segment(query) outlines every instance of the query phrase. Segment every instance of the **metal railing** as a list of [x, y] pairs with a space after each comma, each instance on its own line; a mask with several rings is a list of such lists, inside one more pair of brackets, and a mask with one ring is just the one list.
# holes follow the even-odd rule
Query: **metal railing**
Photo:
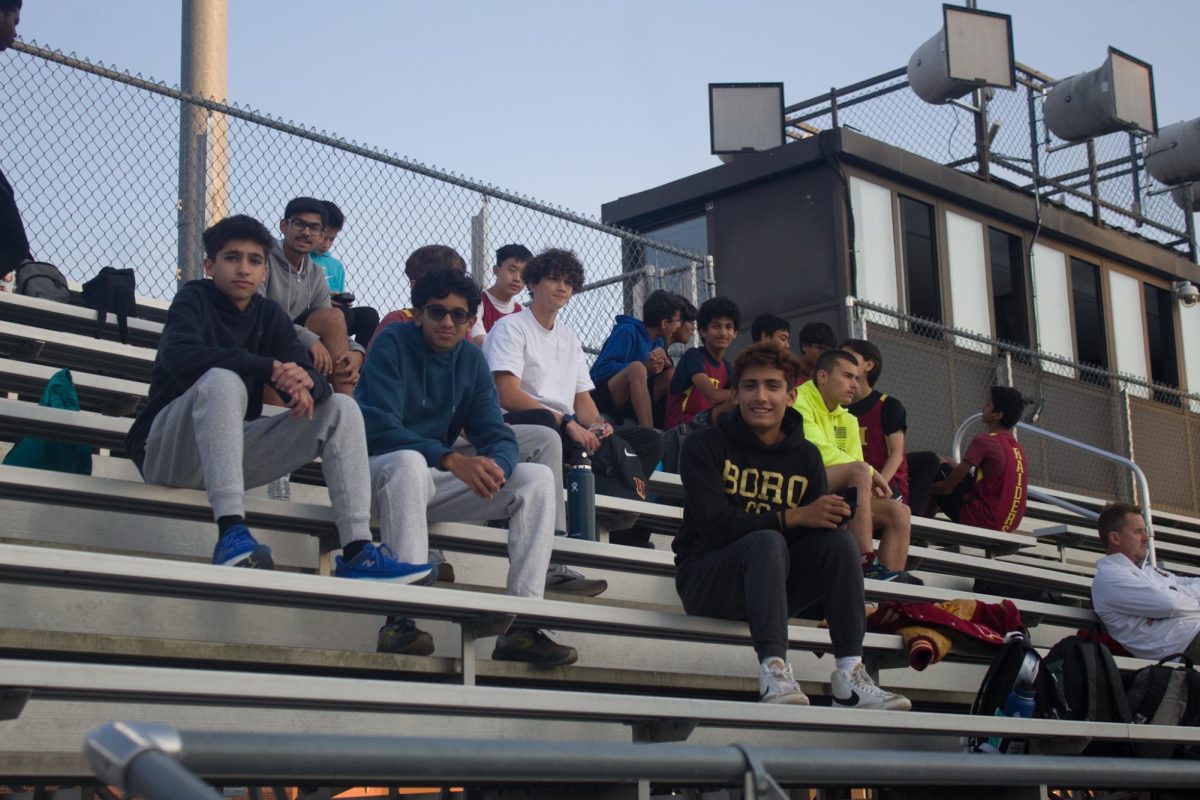
[[1200, 764], [1184, 760], [1138, 759], [1134, 769], [1128, 759], [896, 751], [774, 748], [602, 742], [511, 741], [292, 734], [176, 731], [168, 726], [142, 723], [109, 723], [88, 736], [83, 750], [100, 779], [151, 800], [212, 800], [221, 796], [196, 775], [276, 786], [293, 781], [322, 786], [419, 784], [423, 782], [638, 785], [638, 797], [649, 797], [650, 782], [670, 786], [739, 786], [745, 799], [787, 800], [779, 786], [983, 786], [1156, 789], [1200, 787]]
[[[698, 304], [714, 292], [709, 258], [667, 242], [636, 235], [577, 213], [376, 148], [266, 115], [239, 105], [187, 94], [174, 87], [31, 43], [18, 42], [0, 83], [0, 104], [9, 112], [0, 134], [4, 170], [13, 184], [35, 257], [56, 264], [68, 278], [83, 282], [105, 265], [136, 268], [139, 294], [162, 299], [172, 298], [179, 279], [200, 276], [200, 230], [228, 213], [247, 213], [274, 229], [289, 198], [306, 195], [335, 201], [346, 214], [347, 222], [332, 251], [347, 267], [347, 285], [362, 304], [385, 312], [409, 305], [409, 289], [402, 263], [415, 248], [432, 243], [449, 245], [463, 255], [477, 279], [487, 285], [496, 247], [519, 242], [536, 252], [551, 246], [574, 250], [586, 267], [588, 285], [562, 313], [587, 347], [599, 348], [618, 313], [639, 312], [640, 298], [653, 287], [681, 292]], [[181, 197], [180, 120], [183, 109], [201, 109], [206, 123], [200, 129], [200, 163], [181, 168], [207, 175], [206, 192]]]
[[[1148, 557], [1151, 566], [1157, 566], [1154, 544], [1152, 512], [1148, 481], [1142, 469], [1130, 459], [1067, 437], [1025, 422], [1019, 422], [1016, 426], [1018, 431], [1047, 439], [1089, 454], [1095, 457], [1117, 463], [1130, 470], [1136, 480], [1147, 533], [1150, 539]], [[957, 462], [961, 459], [962, 443], [969, 428], [983, 418], [980, 412], [966, 418], [958, 427], [955, 432], [952, 445], [952, 458]], [[1069, 508], [1074, 504], [1063, 504]]]
[[[1157, 510], [1199, 516], [1200, 507], [1200, 395], [1150, 381], [935, 322], [855, 298], [847, 298], [851, 332], [877, 343], [883, 354], [884, 367], [878, 388], [904, 401], [908, 413], [907, 449], [941, 451], [952, 441], [958, 421], [981, 409], [992, 385], [1013, 386], [1034, 403], [1027, 420], [1060, 435], [1136, 462], [1154, 487]], [[1141, 504], [1139, 488], [1118, 465], [1098, 457], [1082, 457], [1070, 446], [1049, 439], [1028, 444], [1030, 482], [1042, 487]]]
[[1093, 222], [1123, 229], [1198, 259], [1193, 215], [1175, 203], [1166, 187], [1157, 184], [1145, 170], [1146, 138], [1121, 131], [1076, 144], [1060, 140], [1042, 123], [1041, 102], [1053, 79], [1029, 66], [1017, 64], [1015, 89], [985, 89], [982, 107], [975, 112], [956, 105], [933, 106], [921, 100], [910, 89], [903, 67], [785, 107], [785, 134], [792, 139], [807, 138], [823, 130], [845, 127], [947, 166], [1006, 183], [1013, 187], [1089, 217]]

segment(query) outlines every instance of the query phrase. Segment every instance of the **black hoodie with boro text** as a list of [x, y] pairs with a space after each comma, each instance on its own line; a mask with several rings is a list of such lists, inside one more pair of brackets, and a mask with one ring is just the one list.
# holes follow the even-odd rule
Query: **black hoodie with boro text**
[[730, 544], [748, 533], [760, 530], [776, 530], [790, 536], [803, 533], [806, 529], [785, 527], [782, 514], [789, 508], [807, 505], [827, 492], [827, 478], [820, 454], [815, 446], [805, 440], [801, 415], [789, 407], [782, 422], [783, 440], [773, 445], [764, 444], [744, 422], [738, 410], [721, 416], [717, 425], [692, 434], [684, 442], [680, 458], [680, 472], [685, 495], [685, 508], [682, 528], [673, 545], [677, 566], [702, 553]]

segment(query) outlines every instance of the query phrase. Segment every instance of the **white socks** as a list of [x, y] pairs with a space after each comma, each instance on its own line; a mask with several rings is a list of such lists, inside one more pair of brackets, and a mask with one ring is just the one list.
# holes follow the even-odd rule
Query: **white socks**
[[840, 671], [843, 670], [849, 672], [853, 671], [856, 666], [862, 662], [861, 656], [850, 656], [846, 657], [839, 657], [835, 659], [835, 663], [836, 669]]

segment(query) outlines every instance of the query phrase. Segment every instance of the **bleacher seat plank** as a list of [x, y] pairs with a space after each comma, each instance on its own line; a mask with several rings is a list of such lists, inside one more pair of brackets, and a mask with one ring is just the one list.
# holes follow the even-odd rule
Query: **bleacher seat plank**
[[0, 355], [22, 357], [31, 347], [37, 350], [36, 355], [21, 359], [49, 365], [89, 371], [99, 374], [110, 374], [130, 380], [149, 381], [156, 353], [153, 349], [115, 342], [105, 341], [74, 333], [54, 331], [7, 321], [0, 321]]
[[10, 683], [32, 688], [40, 699], [72, 702], [83, 698], [122, 702], [181, 702], [269, 708], [294, 708], [445, 715], [562, 719], [630, 724], [672, 721], [726, 728], [781, 728], [923, 736], [1083, 737], [1107, 741], [1200, 742], [1200, 728], [1031, 719], [963, 714], [871, 711], [817, 706], [786, 706], [732, 701], [479, 686], [449, 686], [445, 684], [101, 664], [80, 665], [51, 661], [0, 659], [0, 668]]
[[[98, 331], [104, 339], [115, 341], [119, 337], [116, 316], [108, 313], [104, 325], [97, 326], [98, 312], [85, 306], [68, 304], [0, 291], [0, 319], [28, 325], [53, 326], [57, 329], [87, 336], [94, 336]], [[155, 348], [164, 328], [161, 322], [129, 317], [127, 321], [130, 342]]]

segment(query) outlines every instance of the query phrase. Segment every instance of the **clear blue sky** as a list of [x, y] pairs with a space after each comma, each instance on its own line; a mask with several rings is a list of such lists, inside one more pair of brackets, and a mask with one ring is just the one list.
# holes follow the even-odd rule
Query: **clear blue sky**
[[[788, 104], [905, 64], [913, 49], [941, 25], [941, 3], [930, 0], [843, 0], [839, 2], [670, 0], [427, 2], [397, 0], [230, 0], [230, 99], [242, 104], [595, 216], [603, 202], [716, 165], [709, 149], [706, 85], [722, 81], [784, 81]], [[1059, 78], [1100, 65], [1110, 44], [1153, 64], [1160, 125], [1200, 115], [1200, 96], [1194, 88], [1195, 33], [1200, 29], [1200, 4], [1190, 0], [1054, 0], [985, 0], [980, 7], [1013, 15], [1017, 60]], [[26, 0], [20, 31], [22, 38], [174, 84], [180, 72], [180, 3], [168, 0]]]

